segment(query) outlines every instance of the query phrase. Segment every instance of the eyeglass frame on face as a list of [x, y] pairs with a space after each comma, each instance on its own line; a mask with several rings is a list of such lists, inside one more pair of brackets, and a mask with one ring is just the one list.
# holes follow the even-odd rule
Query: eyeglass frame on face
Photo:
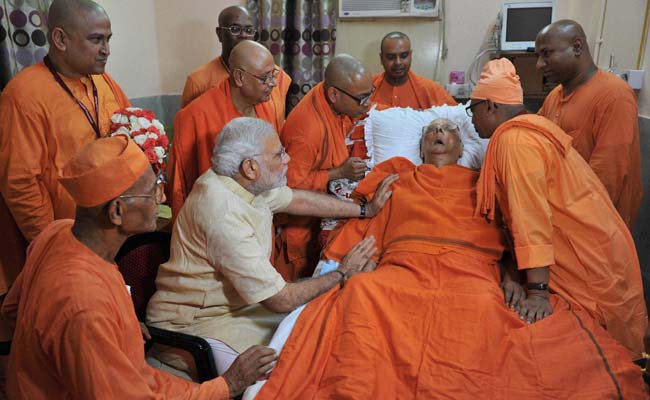
[[[217, 29], [226, 30], [231, 34], [231, 35], [241, 37], [243, 33], [244, 34], [250, 37], [254, 37], [257, 32], [257, 29], [256, 29], [251, 25], [242, 26], [237, 24], [234, 24], [228, 27], [217, 27]], [[237, 33], [233, 32], [233, 27], [235, 30], [239, 30], [239, 33]], [[247, 30], [252, 31], [251, 33], [244, 32]]]
[[332, 85], [332, 87], [340, 91], [351, 98], [355, 100], [359, 106], [363, 106], [367, 104], [370, 100], [376, 89], [377, 88], [373, 86], [372, 91], [367, 95], [361, 98], [358, 97], [353, 95], [346, 91], [336, 86]]
[[156, 203], [159, 204], [162, 202], [164, 191], [163, 187], [166, 182], [166, 177], [164, 173], [160, 173], [156, 178], [154, 189], [154, 193], [146, 195], [121, 195], [117, 197], [123, 199], [134, 198], [153, 198]]
[[470, 117], [474, 117], [473, 116], [472, 108], [487, 101], [488, 100], [484, 99], [476, 102], [471, 102], [466, 108], [465, 106], [466, 115]]
[[[281, 146], [281, 148], [279, 152], [273, 153], [273, 156], [276, 157], [280, 158], [282, 160], [288, 153], [286, 152], [286, 148], [283, 146]], [[256, 153], [258, 154], [253, 154], [250, 159], [251, 159], [258, 156], [263, 156], [268, 154], [270, 153]]]
[[259, 80], [262, 84], [267, 85], [271, 83], [273, 79], [277, 79], [281, 72], [279, 68], [278, 67], [274, 67], [274, 69], [270, 72], [265, 75], [267, 76], [262, 76], [255, 74], [252, 73], [243, 69], [244, 68], [236, 68], [243, 72], [252, 76]]
[[[459, 126], [452, 122], [448, 122], [450, 123], [445, 123], [445, 126], [433, 126], [430, 124], [422, 128], [422, 135], [433, 132], [435, 133], [439, 132], [443, 132], [450, 133], [459, 131]], [[446, 129], [449, 128], [451, 129]]]

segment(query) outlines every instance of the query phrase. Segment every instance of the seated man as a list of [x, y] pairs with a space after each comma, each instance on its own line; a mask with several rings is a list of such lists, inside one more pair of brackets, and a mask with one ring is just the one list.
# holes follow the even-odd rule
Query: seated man
[[258, 345], [245, 352], [222, 377], [198, 385], [153, 368], [145, 362], [142, 336], [129, 293], [113, 260], [120, 247], [130, 235], [155, 230], [157, 209], [164, 196], [146, 156], [133, 141], [121, 135], [115, 137], [93, 141], [67, 163], [59, 181], [77, 203], [75, 220], [64, 219], [53, 222], [32, 242], [24, 268], [10, 291], [2, 307], [3, 317], [12, 322], [15, 329], [7, 376], [7, 391], [9, 398], [34, 400], [45, 399], [224, 399], [236, 396], [272, 367], [275, 355], [273, 350]]
[[393, 186], [391, 199], [375, 218], [349, 220], [334, 236], [324, 252], [327, 258], [337, 260], [361, 237], [372, 235], [376, 238], [378, 267], [375, 271], [348, 279], [342, 289], [335, 289], [309, 303], [301, 314], [269, 380], [258, 394], [257, 399], [374, 399], [378, 398], [423, 399], [452, 398], [456, 399], [581, 398], [646, 398], [639, 368], [634, 365], [624, 349], [581, 308], [558, 297], [551, 297], [556, 312], [542, 323], [529, 325], [504, 304], [498, 261], [504, 249], [504, 240], [499, 223], [474, 216], [478, 172], [456, 164], [468, 139], [459, 140], [457, 124], [442, 119], [433, 121], [422, 134], [421, 151], [425, 163], [418, 167], [403, 158], [393, 158], [377, 166], [358, 186], [357, 195], [362, 197], [370, 194], [379, 180], [394, 171], [400, 171], [399, 179]]
[[[391, 194], [388, 187], [396, 177], [391, 176], [381, 184], [373, 201], [363, 205], [342, 201], [321, 193], [289, 189], [286, 185], [286, 172], [289, 159], [274, 129], [268, 122], [258, 119], [243, 117], [229, 122], [219, 134], [212, 159], [213, 166], [198, 179], [173, 228], [170, 260], [160, 267], [156, 281], [157, 290], [148, 304], [147, 319], [152, 325], [206, 337], [213, 346], [219, 371], [227, 368], [236, 355], [251, 345], [267, 343], [284, 315], [342, 282], [349, 276], [372, 266], [365, 264], [374, 251], [372, 239], [362, 241], [336, 271], [317, 278], [287, 284], [269, 261], [272, 245], [272, 215], [277, 212], [328, 217], [370, 217], [377, 213]], [[183, 370], [188, 367], [161, 354], [157, 357]]]

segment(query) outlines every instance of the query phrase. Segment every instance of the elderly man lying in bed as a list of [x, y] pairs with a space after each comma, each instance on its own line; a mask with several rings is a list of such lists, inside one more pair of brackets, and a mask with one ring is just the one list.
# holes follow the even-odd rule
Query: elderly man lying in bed
[[369, 198], [381, 179], [395, 172], [400, 174], [388, 203], [373, 219], [351, 219], [334, 234], [323, 255], [330, 260], [340, 260], [360, 238], [372, 235], [376, 238], [378, 267], [375, 271], [348, 279], [342, 288], [335, 288], [307, 305], [298, 319], [270, 378], [257, 395], [257, 399], [309, 399], [316, 398], [361, 399], [394, 398], [516, 399], [521, 398], [647, 398], [640, 369], [633, 364], [626, 351], [580, 307], [552, 294], [553, 314], [539, 323], [528, 324], [504, 303], [499, 264], [505, 246], [500, 224], [474, 216], [478, 171], [456, 164], [463, 153], [463, 142], [470, 142], [451, 120], [437, 119], [425, 128], [421, 140], [421, 153], [424, 163], [417, 167], [407, 159], [396, 157], [379, 164], [360, 184], [355, 193], [359, 199]]

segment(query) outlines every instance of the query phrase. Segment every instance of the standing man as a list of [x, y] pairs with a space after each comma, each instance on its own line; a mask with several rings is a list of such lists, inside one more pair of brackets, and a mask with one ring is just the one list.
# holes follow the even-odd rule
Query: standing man
[[539, 113], [559, 125], [572, 139], [572, 145], [587, 162], [606, 188], [614, 205], [628, 227], [632, 227], [641, 203], [642, 195], [638, 117], [638, 108], [632, 89], [622, 80], [612, 74], [597, 68], [590, 54], [583, 28], [573, 20], [559, 20], [543, 28], [536, 38], [537, 68], [542, 71], [546, 79], [559, 84], [547, 97]]
[[286, 94], [290, 82], [282, 72], [274, 63], [271, 53], [261, 44], [247, 40], [239, 43], [230, 53], [229, 62], [232, 72], [229, 77], [210, 89], [186, 107], [178, 112], [174, 120], [175, 135], [170, 156], [170, 202], [174, 216], [178, 214], [196, 179], [210, 168], [212, 152], [219, 132], [232, 119], [244, 116], [260, 118], [272, 124], [276, 131], [280, 130], [284, 123], [284, 96], [280, 110], [273, 97], [273, 93], [279, 91]]
[[8, 295], [2, 309], [3, 316], [16, 328], [9, 363], [7, 385], [8, 398], [29, 400], [50, 399], [225, 399], [236, 396], [270, 370], [276, 357], [272, 349], [256, 346], [244, 352], [221, 377], [199, 384], [187, 381], [151, 367], [145, 361], [141, 332], [130, 295], [114, 260], [119, 249], [130, 235], [155, 230], [158, 205], [166, 199], [147, 158], [137, 145], [123, 135], [91, 142], [63, 168], [60, 181], [77, 204], [75, 220], [66, 219], [53, 222], [34, 240], [25, 266]]
[[[193, 71], [187, 78], [182, 96], [181, 107], [185, 107], [196, 98], [225, 79], [229, 77], [231, 71], [229, 61], [230, 53], [236, 45], [245, 40], [253, 40], [257, 31], [252, 24], [250, 15], [246, 8], [241, 6], [231, 6], [226, 8], [219, 14], [218, 21], [219, 26], [215, 30], [222, 47], [221, 55]], [[286, 93], [289, 88], [281, 85], [272, 92], [272, 99], [280, 115], [284, 116], [285, 110]], [[290, 77], [282, 70], [282, 80], [290, 81]]]
[[385, 72], [375, 75], [373, 79], [376, 90], [371, 101], [392, 107], [409, 107], [420, 110], [442, 105], [457, 105], [456, 101], [438, 84], [422, 76], [416, 74], [410, 70], [412, 58], [412, 52], [410, 40], [407, 35], [401, 32], [391, 32], [384, 37], [381, 42], [381, 48], [380, 59]]
[[48, 24], [49, 53], [44, 61], [24, 69], [11, 80], [3, 92], [0, 101], [0, 221], [3, 232], [2, 248], [0, 252], [0, 295], [4, 295], [24, 263], [26, 246], [54, 219], [74, 218], [75, 202], [57, 181], [64, 164], [85, 145], [109, 133], [111, 116], [116, 109], [129, 106], [129, 101], [119, 87], [104, 71], [110, 53], [109, 42], [112, 35], [109, 17], [101, 6], [91, 0], [55, 0], [49, 9]]
[[647, 321], [640, 270], [634, 243], [628, 229], [613, 205], [605, 189], [589, 166], [573, 147], [571, 138], [561, 128], [542, 116], [527, 114], [523, 104], [523, 93], [518, 76], [511, 62], [504, 58], [487, 62], [471, 97], [472, 121], [481, 137], [490, 139], [478, 187], [478, 211], [493, 220], [498, 203], [511, 236], [518, 268], [527, 272], [527, 298], [520, 302], [519, 315], [530, 323], [548, 317], [553, 311], [549, 302], [549, 291], [587, 310], [612, 336], [628, 349], [633, 359], [641, 358], [644, 331]]
[[[290, 157], [287, 176], [289, 187], [326, 192], [330, 181], [342, 178], [358, 181], [365, 176], [366, 164], [360, 157], [351, 157], [346, 143], [354, 127], [354, 120], [364, 115], [369, 109], [374, 88], [371, 75], [360, 61], [346, 53], [333, 58], [326, 68], [324, 81], [313, 87], [291, 112], [280, 137]], [[318, 260], [320, 249], [318, 241], [319, 223], [320, 219], [302, 216], [291, 216], [286, 227], [282, 231], [282, 245], [286, 248], [279, 254], [286, 259], [276, 261], [275, 265], [285, 278], [289, 280], [311, 275]]]

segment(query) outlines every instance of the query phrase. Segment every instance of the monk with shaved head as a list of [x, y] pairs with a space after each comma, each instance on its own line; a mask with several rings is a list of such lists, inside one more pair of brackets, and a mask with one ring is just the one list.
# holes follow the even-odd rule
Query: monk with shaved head
[[632, 89], [622, 80], [612, 74], [597, 68], [590, 54], [584, 31], [577, 22], [570, 20], [559, 20], [543, 28], [536, 38], [537, 66], [547, 80], [559, 84], [547, 97], [539, 113], [557, 124], [573, 138], [572, 145], [588, 163], [605, 187], [613, 203], [628, 227], [632, 227], [641, 203], [642, 195], [638, 117], [638, 108]]
[[[222, 48], [221, 55], [193, 71], [187, 78], [181, 100], [181, 107], [185, 107], [193, 100], [228, 77], [232, 69], [229, 63], [229, 58], [232, 51], [241, 41], [254, 40], [256, 30], [252, 23], [248, 10], [242, 6], [229, 6], [221, 11], [218, 17], [218, 27], [216, 27], [216, 33]], [[279, 85], [273, 92], [272, 100], [279, 114], [284, 115], [286, 95], [288, 85]], [[282, 70], [280, 80], [290, 82], [290, 77]]]
[[[370, 108], [370, 99], [375, 89], [369, 72], [359, 60], [347, 54], [340, 54], [333, 58], [326, 67], [324, 81], [315, 86], [297, 105], [288, 116], [286, 124], [281, 134], [281, 140], [291, 158], [288, 168], [287, 178], [289, 187], [327, 192], [329, 183], [343, 179], [357, 181], [365, 175], [367, 163], [357, 156], [352, 156], [347, 144], [354, 127], [354, 120], [363, 116]], [[286, 279], [290, 280], [311, 274], [317, 262], [320, 249], [318, 241], [319, 219], [307, 217], [296, 217], [292, 216], [286, 228], [282, 230], [282, 244], [280, 253], [275, 265]]]
[[450, 105], [457, 105], [456, 101], [438, 84], [411, 71], [412, 51], [409, 37], [401, 32], [390, 32], [381, 40], [380, 60], [385, 72], [373, 76], [373, 80], [376, 90], [371, 101], [393, 107], [410, 107], [414, 109], [424, 109], [445, 104]]
[[74, 217], [75, 202], [57, 181], [64, 164], [85, 145], [109, 133], [111, 115], [118, 109], [129, 105], [129, 101], [118, 85], [104, 71], [110, 53], [109, 44], [112, 33], [109, 17], [101, 6], [90, 0], [55, 0], [49, 9], [48, 24], [49, 53], [44, 61], [24, 69], [13, 78], [3, 90], [0, 102], [0, 223], [3, 231], [3, 245], [0, 254], [0, 297], [5, 293], [24, 263], [26, 246], [53, 220]]
[[[284, 121], [284, 98], [290, 82], [276, 65], [270, 52], [261, 44], [246, 39], [235, 46], [229, 56], [230, 76], [210, 89], [178, 113], [174, 120], [175, 134], [170, 159], [169, 177], [171, 186], [170, 199], [173, 215], [178, 214], [196, 179], [211, 167], [212, 150], [217, 140], [217, 135], [228, 122], [237, 117], [255, 117], [269, 122], [278, 131], [282, 128]], [[282, 93], [280, 102], [277, 93]]]

